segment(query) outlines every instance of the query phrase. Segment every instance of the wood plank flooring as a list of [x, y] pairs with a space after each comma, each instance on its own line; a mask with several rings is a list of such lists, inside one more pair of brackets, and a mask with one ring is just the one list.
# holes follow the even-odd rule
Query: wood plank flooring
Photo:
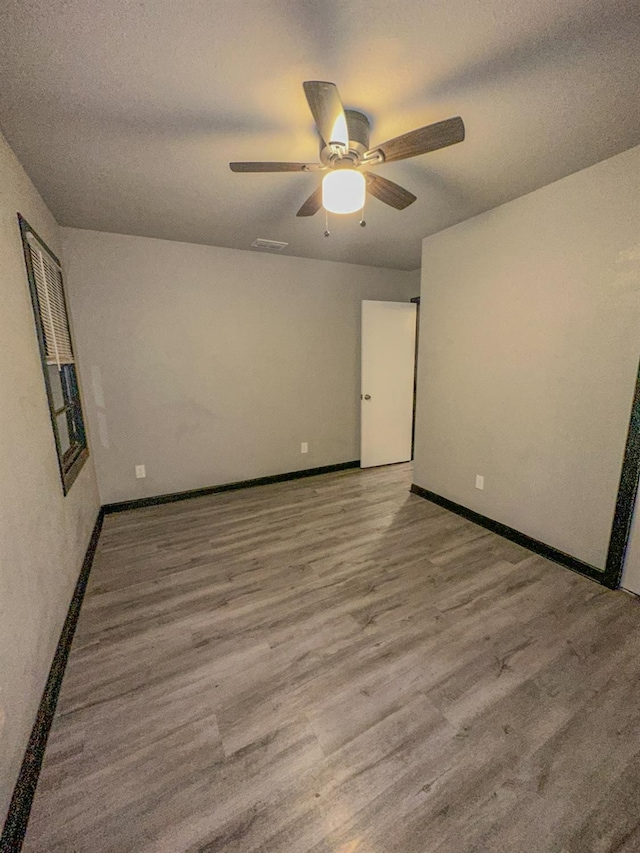
[[107, 516], [69, 662], [23, 849], [40, 853], [425, 853], [608, 853], [640, 850], [640, 602], [621, 592], [611, 592], [410, 493], [411, 465], [334, 474]]

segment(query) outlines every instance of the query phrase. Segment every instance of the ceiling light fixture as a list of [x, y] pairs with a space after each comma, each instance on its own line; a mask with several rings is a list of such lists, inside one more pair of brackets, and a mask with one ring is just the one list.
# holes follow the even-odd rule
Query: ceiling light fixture
[[[328, 217], [330, 212], [341, 214], [356, 212], [363, 209], [366, 192], [396, 210], [403, 210], [416, 201], [414, 194], [390, 180], [369, 170], [384, 163], [402, 160], [442, 149], [463, 141], [466, 135], [463, 120], [458, 116], [421, 127], [372, 147], [370, 141], [370, 119], [364, 112], [352, 109], [345, 110], [335, 84], [324, 81], [304, 81], [303, 86], [307, 102], [315, 122], [320, 144], [319, 163], [250, 161], [229, 163], [233, 172], [297, 172], [301, 174], [319, 171], [328, 172], [322, 183], [318, 183], [312, 194], [306, 199], [298, 211], [297, 217], [311, 217], [325, 207], [325, 235], [329, 236]], [[363, 212], [360, 224], [365, 225]]]
[[364, 207], [366, 190], [366, 182], [364, 176], [353, 168], [339, 168], [334, 171], [329, 171], [322, 181], [322, 204], [326, 211], [338, 214], [350, 214], [360, 210]]

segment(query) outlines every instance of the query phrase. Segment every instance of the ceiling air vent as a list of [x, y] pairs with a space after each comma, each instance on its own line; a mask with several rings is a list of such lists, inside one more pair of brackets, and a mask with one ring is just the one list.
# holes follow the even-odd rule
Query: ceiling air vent
[[255, 248], [273, 252], [280, 252], [290, 244], [286, 242], [275, 241], [261, 238], [257, 238], [251, 245]]

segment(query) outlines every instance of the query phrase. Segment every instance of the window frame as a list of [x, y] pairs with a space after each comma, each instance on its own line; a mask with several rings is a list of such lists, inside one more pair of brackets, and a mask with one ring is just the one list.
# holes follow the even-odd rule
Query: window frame
[[[19, 212], [18, 218], [37, 338], [43, 376], [63, 492], [66, 496], [89, 456], [84, 414], [77, 375], [73, 342], [69, 321], [69, 314], [65, 295], [64, 280], [61, 262]], [[47, 361], [44, 328], [28, 236], [34, 237], [42, 251], [47, 253], [60, 270], [62, 295], [66, 322], [74, 361], [70, 364], [59, 365], [64, 406], [60, 406], [55, 403], [49, 372], [50, 365]], [[66, 451], [63, 450], [57, 418], [66, 412], [70, 446]]]

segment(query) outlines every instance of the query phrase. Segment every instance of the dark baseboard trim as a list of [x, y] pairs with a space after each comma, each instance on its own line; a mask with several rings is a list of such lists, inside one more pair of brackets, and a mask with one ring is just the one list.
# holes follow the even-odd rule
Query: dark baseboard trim
[[19, 853], [23, 842], [40, 771], [64, 673], [103, 522], [104, 512], [101, 507], [95, 523], [53, 660], [11, 800], [8, 813], [0, 840], [0, 852], [5, 853]]
[[109, 504], [105, 504], [102, 508], [105, 514], [125, 511], [195, 498], [230, 491], [277, 483], [360, 467], [360, 459], [352, 461], [268, 476], [180, 492], [160, 495]]
[[526, 548], [531, 551], [598, 582], [610, 588], [617, 588], [617, 580], [608, 576], [606, 572], [576, 558], [500, 522], [496, 521], [415, 484], [411, 484], [410, 492], [457, 514], [497, 534]]

